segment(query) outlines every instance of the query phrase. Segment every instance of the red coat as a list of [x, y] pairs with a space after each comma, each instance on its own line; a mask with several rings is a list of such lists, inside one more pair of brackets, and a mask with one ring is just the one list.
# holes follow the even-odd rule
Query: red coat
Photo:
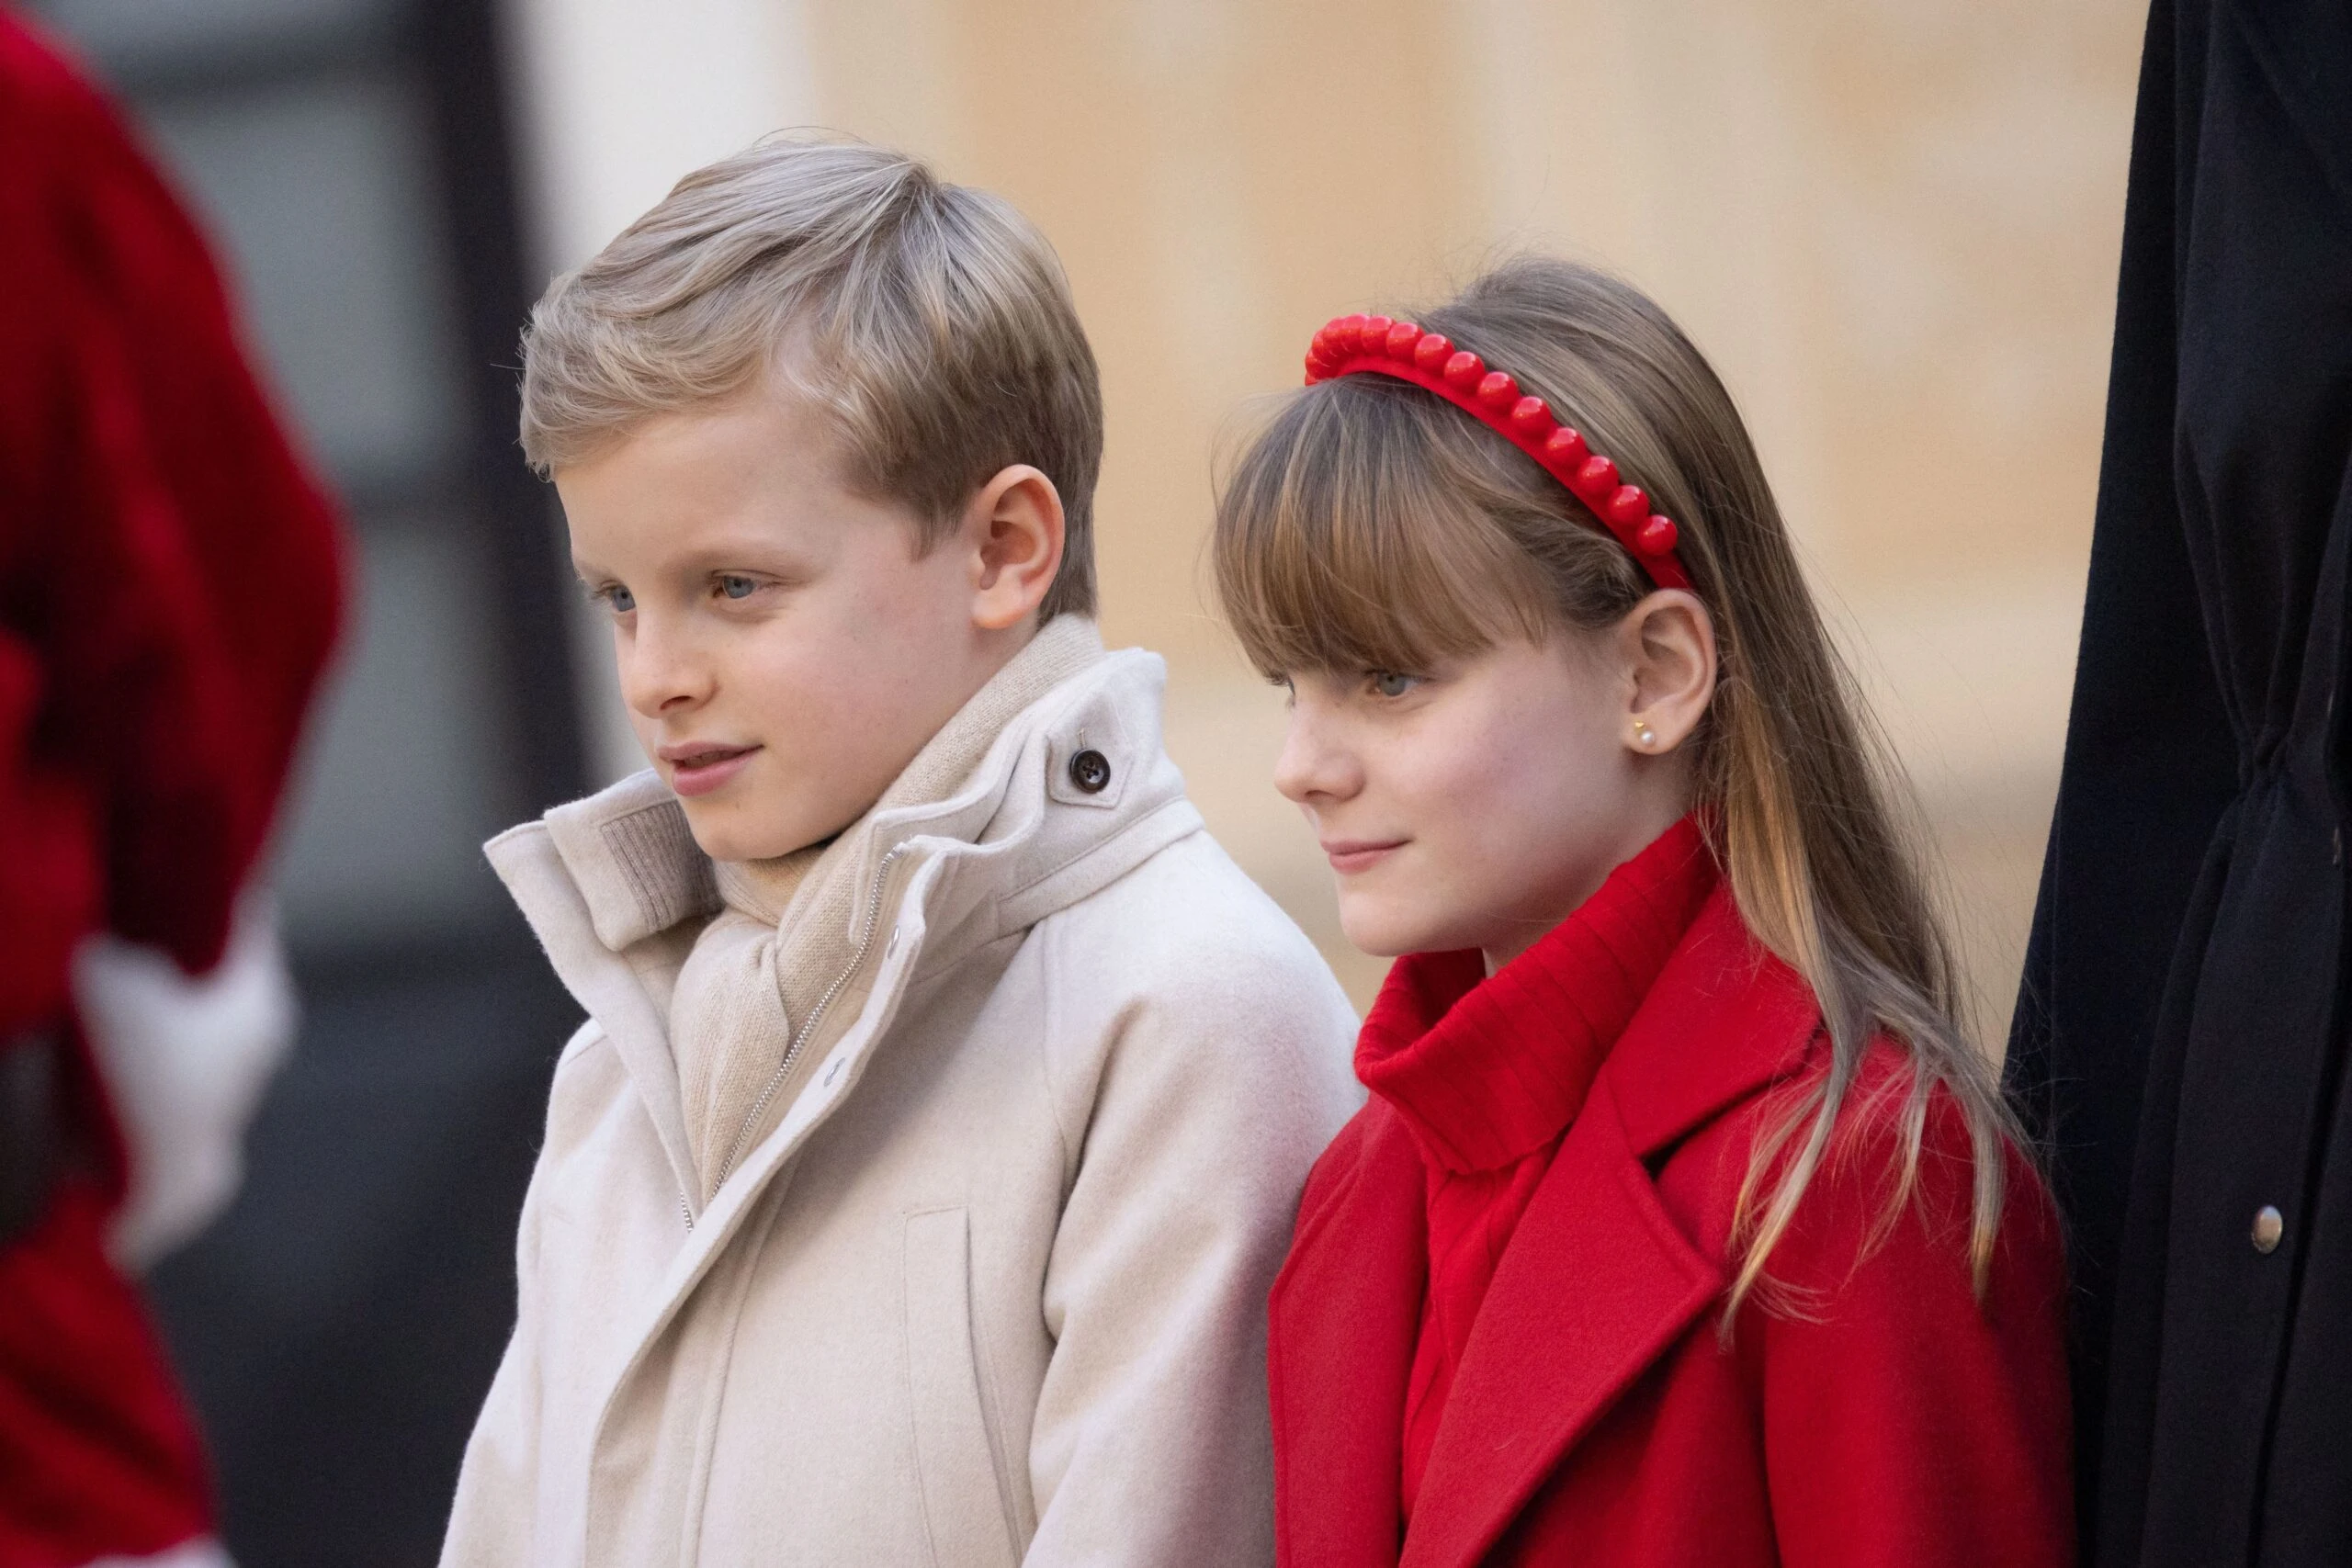
[[[1883, 1210], [1892, 1115], [1853, 1104], [1838, 1158], [1826, 1164], [1770, 1267], [1795, 1310], [1745, 1303], [1728, 1345], [1718, 1334], [1730, 1269], [1727, 1235], [1753, 1138], [1784, 1101], [1777, 1092], [1823, 1066], [1820, 1014], [1808, 987], [1752, 941], [1725, 889], [1712, 895], [1608, 1055], [1501, 1256], [1456, 1371], [1408, 1531], [1401, 1523], [1401, 1426], [1428, 1276], [1428, 1167], [1405, 1118], [1376, 1096], [1342, 1132], [1309, 1177], [1293, 1251], [1272, 1294], [1270, 1341], [1280, 1561], [1289, 1568], [1468, 1568], [1475, 1563], [1814, 1568], [2041, 1568], [2071, 1562], [2073, 1543], [2061, 1246], [2047, 1193], [2024, 1160], [2011, 1159], [2010, 1191], [1986, 1300], [1973, 1295], [1966, 1258], [1969, 1166], [1964, 1131], [1949, 1103], [1932, 1108], [1918, 1199], [1874, 1247], [1869, 1242]], [[1866, 1066], [1864, 1089], [1889, 1087], [1903, 1060], [1885, 1047]]]
[[[0, 1049], [28, 1031], [71, 1030], [68, 958], [100, 926], [166, 951], [193, 971], [218, 960], [236, 895], [265, 840], [305, 708], [333, 639], [340, 599], [339, 545], [327, 504], [289, 448], [243, 359], [232, 313], [201, 238], [107, 104], [17, 18], [0, 14]], [[126, 1156], [86, 1051], [69, 1060], [69, 1134], [81, 1156], [42, 1219], [0, 1251], [0, 1568], [37, 1568], [164, 1550], [209, 1528], [209, 1506], [198, 1442], [136, 1293], [103, 1251], [107, 1217], [123, 1192]]]

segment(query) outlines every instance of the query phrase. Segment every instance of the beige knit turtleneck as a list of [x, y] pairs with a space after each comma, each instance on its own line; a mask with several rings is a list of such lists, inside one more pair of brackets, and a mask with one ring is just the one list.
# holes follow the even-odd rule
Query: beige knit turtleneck
[[[768, 861], [714, 863], [724, 908], [700, 933], [676, 979], [668, 1019], [690, 1146], [707, 1198], [791, 1104], [809, 1064], [821, 1055], [822, 1042], [803, 1039], [787, 1077], [779, 1077], [797, 1027], [804, 1030], [825, 990], [845, 976], [857, 953], [848, 928], [855, 899], [860, 830], [877, 811], [944, 801], [964, 784], [1009, 721], [1103, 654], [1098, 632], [1091, 620], [1066, 615], [1050, 622], [934, 735], [859, 823], [828, 841]], [[838, 1001], [823, 1023], [829, 1032], [845, 1022]]]

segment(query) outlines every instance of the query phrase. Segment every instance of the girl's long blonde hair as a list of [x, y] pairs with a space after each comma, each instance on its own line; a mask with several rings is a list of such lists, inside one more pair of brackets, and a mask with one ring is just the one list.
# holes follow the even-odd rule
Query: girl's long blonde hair
[[[2004, 1201], [2007, 1153], [2022, 1144], [1993, 1063], [1962, 1034], [1955, 964], [1928, 898], [1915, 849], [1887, 807], [1876, 734], [1810, 596], [1758, 457], [1730, 396], [1699, 351], [1656, 304], [1621, 279], [1557, 259], [1525, 257], [1502, 265], [1416, 321], [1510, 372], [1680, 525], [1679, 553], [1716, 628], [1721, 677], [1696, 744], [1697, 804], [1742, 916], [1756, 937], [1811, 985], [1824, 1014], [1830, 1061], [1759, 1138], [1737, 1204], [1738, 1265], [1723, 1318], [1725, 1333], [1826, 1159], [1872, 1039], [1891, 1038], [1913, 1064], [1901, 1110], [1889, 1224], [1915, 1192], [1930, 1099], [1940, 1086], [1964, 1117], [1973, 1156], [1970, 1260], [1983, 1292]], [[1596, 630], [1614, 624], [1651, 590], [1631, 557], [1563, 486], [1498, 434], [1431, 393], [1390, 378], [1358, 374], [1295, 393], [1241, 453], [1220, 491], [1213, 550], [1217, 592], [1252, 661], [1272, 674], [1311, 670], [1421, 670], [1517, 633], [1540, 641], [1561, 626]]]

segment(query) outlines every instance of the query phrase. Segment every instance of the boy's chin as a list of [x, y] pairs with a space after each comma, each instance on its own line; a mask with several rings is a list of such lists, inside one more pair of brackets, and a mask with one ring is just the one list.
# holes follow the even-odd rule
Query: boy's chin
[[808, 829], [793, 821], [786, 813], [760, 809], [757, 802], [711, 799], [683, 799], [688, 828], [699, 850], [712, 860], [728, 862], [762, 861], [782, 857], [833, 836], [831, 832]]

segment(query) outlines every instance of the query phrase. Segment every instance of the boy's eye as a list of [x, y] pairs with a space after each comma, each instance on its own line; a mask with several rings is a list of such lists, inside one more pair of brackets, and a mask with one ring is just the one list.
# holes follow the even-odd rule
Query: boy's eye
[[616, 614], [628, 614], [636, 608], [633, 594], [625, 586], [616, 583], [597, 591], [595, 596], [603, 599], [610, 609]]
[[717, 580], [720, 591], [729, 599], [741, 600], [756, 591], [758, 584], [752, 578], [737, 574], [720, 574]]
[[1401, 697], [1419, 682], [1419, 677], [1396, 671], [1375, 671], [1368, 673], [1368, 683], [1378, 695], [1388, 698]]

